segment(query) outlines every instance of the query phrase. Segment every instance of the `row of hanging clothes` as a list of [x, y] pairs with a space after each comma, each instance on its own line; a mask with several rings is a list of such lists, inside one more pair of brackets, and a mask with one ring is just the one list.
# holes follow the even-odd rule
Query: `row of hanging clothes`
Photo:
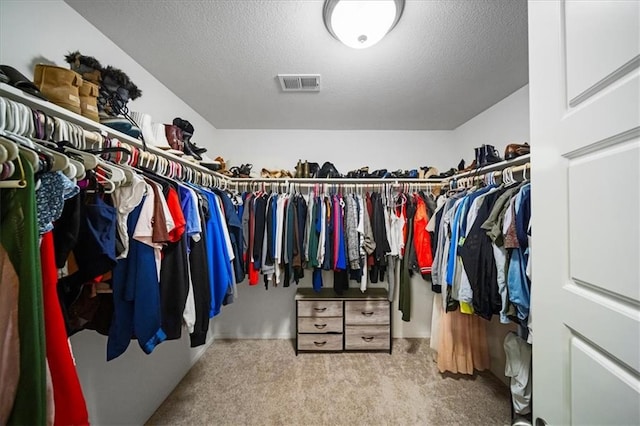
[[191, 346], [204, 345], [210, 318], [220, 312], [221, 306], [235, 300], [235, 283], [242, 279], [232, 264], [241, 257], [242, 238], [240, 218], [229, 193], [213, 187], [221, 185], [214, 176], [91, 131], [0, 96], [0, 338], [3, 347], [0, 353], [0, 424], [88, 424], [87, 410], [68, 339], [71, 335], [87, 328], [107, 336], [107, 361], [122, 355], [134, 338], [145, 353], [151, 353], [160, 342], [180, 338], [183, 327], [190, 335]]
[[[308, 270], [311, 275], [312, 286], [317, 291], [328, 285], [339, 295], [352, 286], [364, 292], [370, 284], [387, 283], [390, 302], [398, 296], [403, 320], [409, 321], [411, 316], [411, 277], [415, 275], [430, 279], [434, 245], [427, 225], [436, 208], [435, 197], [431, 191], [391, 184], [369, 185], [364, 184], [310, 185], [307, 192], [303, 194], [295, 184], [268, 190], [244, 191], [242, 195], [242, 220], [244, 240], [243, 249], [249, 284], [255, 285], [262, 281], [267, 289], [271, 286], [298, 284]], [[433, 184], [420, 185], [430, 190]], [[327, 276], [331, 281], [325, 284]]]
[[[502, 177], [502, 183], [498, 185], [493, 172], [481, 177], [482, 181], [476, 184], [477, 176], [450, 182], [450, 189], [438, 199], [434, 217], [429, 227], [436, 241], [432, 274], [432, 288], [436, 294], [433, 303], [431, 347], [437, 351], [437, 364], [441, 372], [472, 374], [476, 371], [490, 368], [489, 346], [487, 341], [486, 324], [495, 315], [502, 324], [516, 323], [517, 331], [508, 333], [504, 343], [507, 360], [505, 374], [510, 377], [514, 409], [517, 414], [530, 414], [531, 390], [530, 373], [532, 340], [530, 302], [531, 280], [531, 210], [530, 197], [531, 185], [527, 177], [528, 164], [514, 168], [508, 168], [499, 173]], [[514, 178], [514, 170], [522, 173], [519, 181]]]

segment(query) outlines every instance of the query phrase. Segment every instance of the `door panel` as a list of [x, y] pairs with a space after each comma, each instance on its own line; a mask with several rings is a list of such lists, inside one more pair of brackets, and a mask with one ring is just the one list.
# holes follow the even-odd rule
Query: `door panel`
[[531, 308], [533, 335], [533, 397], [534, 417], [543, 419], [549, 424], [640, 424], [640, 389], [637, 384], [640, 373], [640, 144], [640, 29], [640, 4], [636, 2], [529, 1], [530, 98], [532, 161], [532, 273]]
[[[571, 347], [571, 386], [573, 390], [571, 400], [571, 410], [573, 414], [573, 423], [580, 425], [630, 425], [637, 424], [637, 420], [640, 416], [640, 402], [637, 396], [640, 391], [640, 380], [626, 369], [620, 368], [618, 363], [612, 360], [593, 346], [578, 337], [573, 337]], [[611, 413], [616, 413], [613, 423]], [[584, 375], [585, 370], [590, 373]]]
[[[602, 1], [572, 1], [566, 3], [566, 47], [568, 94], [571, 105], [576, 105], [589, 97], [597, 87], [599, 82], [606, 82], [618, 78], [617, 74], [623, 74], [633, 68], [633, 61], [637, 61], [640, 50], [640, 31], [637, 23], [640, 15], [640, 3], [635, 0], [610, 2]], [[583, 46], [590, 46], [586, 50]], [[602, 37], [603, 33], [609, 36]]]
[[598, 291], [580, 283], [570, 283], [563, 287], [566, 304], [563, 326], [567, 328], [571, 334], [584, 336], [604, 351], [609, 353], [627, 367], [636, 371], [640, 371], [640, 345], [638, 341], [639, 331], [638, 324], [640, 317], [636, 303], [627, 303], [610, 295], [610, 293]]
[[[638, 119], [640, 115], [640, 105], [637, 100], [640, 92], [640, 80], [637, 67], [636, 70], [624, 76], [599, 92], [588, 102], [581, 104], [574, 108], [568, 107], [565, 98], [557, 101], [562, 102], [561, 106], [555, 113], [561, 117], [563, 125], [553, 128], [555, 143], [559, 144], [563, 156], [569, 159], [640, 137], [640, 129]], [[565, 84], [558, 84], [557, 90], [565, 90]], [[585, 126], [585, 123], [593, 123], [598, 125]], [[622, 109], [619, 105], [626, 105]]]
[[572, 278], [630, 299], [640, 300], [640, 269], [637, 263], [630, 259], [640, 259], [639, 245], [632, 236], [640, 233], [638, 217], [640, 217], [640, 205], [634, 202], [634, 194], [640, 193], [640, 141], [636, 140], [574, 159], [569, 162], [569, 186], [570, 272]]

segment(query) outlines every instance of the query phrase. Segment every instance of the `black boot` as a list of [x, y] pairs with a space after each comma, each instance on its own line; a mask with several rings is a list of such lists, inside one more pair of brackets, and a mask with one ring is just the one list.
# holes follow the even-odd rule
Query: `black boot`
[[188, 142], [187, 141], [184, 137], [184, 133], [183, 135], [183, 151], [186, 155], [190, 155], [191, 156], [198, 160], [202, 160], [202, 159], [201, 155], [200, 155], [192, 149], [192, 144]]
[[480, 163], [481, 167], [503, 161], [502, 160], [498, 152], [493, 145], [484, 145], [483, 148], [484, 155], [483, 162]]
[[474, 148], [475, 154], [475, 161], [479, 168], [480, 167], [484, 164], [484, 146], [485, 148], [484, 144], [483, 146], [476, 148]]
[[337, 178], [342, 177], [335, 167], [331, 162], [325, 162], [318, 172], [318, 177], [321, 178]]
[[200, 155], [208, 150], [205, 148], [197, 147], [191, 140], [194, 132], [194, 128], [192, 124], [188, 121], [178, 117], [173, 119], [173, 124], [182, 130], [184, 146], [185, 146], [185, 153], [188, 155], [192, 155], [200, 161], [201, 157]]

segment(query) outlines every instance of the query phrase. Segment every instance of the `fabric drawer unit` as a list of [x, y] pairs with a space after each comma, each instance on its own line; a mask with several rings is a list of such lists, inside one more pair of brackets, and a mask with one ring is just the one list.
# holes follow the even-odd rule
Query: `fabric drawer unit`
[[297, 289], [295, 298], [296, 308], [296, 341], [295, 345], [296, 355], [300, 352], [321, 352], [360, 351], [385, 351], [391, 354], [391, 307], [386, 290], [381, 288], [372, 288], [363, 293], [358, 289], [350, 289], [339, 295], [335, 293], [333, 289], [327, 288], [317, 292], [310, 288]]
[[316, 301], [298, 301], [298, 316], [303, 317], [342, 317], [343, 313], [343, 309], [342, 302], [340, 301], [314, 300]]
[[332, 334], [326, 333], [324, 334], [300, 334], [298, 337], [298, 350], [313, 351], [341, 351], [343, 346], [343, 334]]
[[345, 301], [345, 324], [361, 325], [372, 324], [389, 324], [390, 313], [389, 310], [389, 301], [383, 301], [370, 300], [364, 301], [349, 301]]
[[298, 333], [342, 333], [343, 329], [343, 321], [342, 317], [298, 317]]
[[390, 350], [390, 335], [388, 326], [372, 325], [345, 325], [345, 350]]

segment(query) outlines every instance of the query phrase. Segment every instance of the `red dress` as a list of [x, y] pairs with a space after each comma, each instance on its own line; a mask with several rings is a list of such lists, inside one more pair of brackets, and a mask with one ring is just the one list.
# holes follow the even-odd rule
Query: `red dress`
[[53, 237], [52, 232], [43, 233], [40, 249], [43, 284], [44, 316], [47, 360], [50, 368], [54, 394], [55, 419], [54, 425], [89, 425], [87, 408], [70, 349], [64, 321], [61, 310], [57, 292], [57, 271], [55, 260]]

